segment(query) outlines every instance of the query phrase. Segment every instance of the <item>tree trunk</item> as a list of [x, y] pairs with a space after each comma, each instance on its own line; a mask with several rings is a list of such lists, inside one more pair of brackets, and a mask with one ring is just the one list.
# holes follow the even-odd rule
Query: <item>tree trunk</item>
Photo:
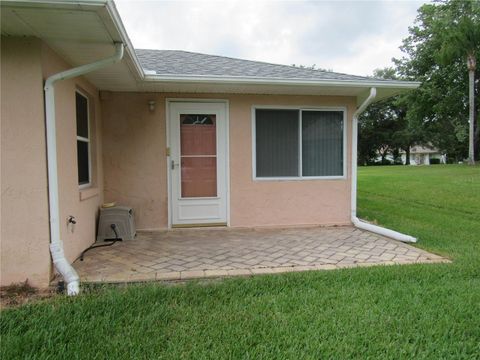
[[405, 154], [406, 158], [405, 159], [405, 165], [410, 165], [410, 146], [408, 146], [405, 150]]
[[474, 54], [470, 54], [467, 60], [467, 64], [469, 72], [469, 157], [468, 162], [471, 166], [475, 164], [474, 148], [474, 113], [475, 109], [474, 102], [474, 86], [475, 78], [476, 60]]

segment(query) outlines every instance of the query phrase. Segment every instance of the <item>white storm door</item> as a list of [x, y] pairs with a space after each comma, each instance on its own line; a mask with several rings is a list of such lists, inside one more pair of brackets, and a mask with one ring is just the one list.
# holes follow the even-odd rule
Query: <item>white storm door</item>
[[172, 227], [193, 225], [227, 225], [227, 163], [228, 159], [227, 144], [226, 103], [219, 103], [169, 102], [169, 130], [170, 150], [169, 167], [171, 186], [171, 206], [170, 210]]

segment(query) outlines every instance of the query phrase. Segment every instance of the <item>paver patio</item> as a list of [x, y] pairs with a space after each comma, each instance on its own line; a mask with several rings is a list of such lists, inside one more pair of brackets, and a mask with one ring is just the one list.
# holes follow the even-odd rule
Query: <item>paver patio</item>
[[139, 232], [135, 240], [119, 242], [109, 247], [103, 247], [91, 250], [85, 254], [84, 262], [78, 260], [73, 264], [83, 282], [119, 282], [165, 280], [180, 280], [196, 278], [275, 273], [294, 271], [323, 270], [360, 266], [448, 262], [445, 258], [385, 237], [351, 227], [345, 227], [319, 227], [276, 229], [197, 229], [145, 232]]

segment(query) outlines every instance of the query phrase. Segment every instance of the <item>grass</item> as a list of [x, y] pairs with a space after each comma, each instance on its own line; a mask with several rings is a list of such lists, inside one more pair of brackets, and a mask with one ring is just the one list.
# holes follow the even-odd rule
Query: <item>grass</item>
[[463, 166], [433, 166], [429, 167], [376, 167], [359, 169], [359, 204], [361, 216], [390, 227], [420, 237], [419, 247], [452, 257], [453, 264], [395, 266], [263, 276], [209, 283], [190, 283], [184, 286], [143, 285], [92, 289], [75, 298], [62, 297], [3, 311], [0, 318], [1, 358], [77, 358], [234, 359], [316, 359], [323, 358], [442, 359], [446, 358], [467, 359], [479, 358], [480, 347], [480, 169]]

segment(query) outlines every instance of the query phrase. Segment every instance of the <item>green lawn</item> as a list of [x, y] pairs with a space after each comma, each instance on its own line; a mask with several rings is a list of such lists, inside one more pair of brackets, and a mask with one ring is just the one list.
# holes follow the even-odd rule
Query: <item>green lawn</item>
[[352, 358], [411, 359], [471, 359], [480, 357], [480, 168], [450, 165], [425, 167], [381, 167], [361, 168], [359, 172], [359, 198], [360, 216], [418, 237], [420, 247], [451, 257], [453, 264], [395, 266], [263, 276], [245, 279], [239, 278], [205, 284], [191, 283], [185, 286], [140, 285], [121, 288], [109, 287], [91, 291], [75, 298], [62, 297], [2, 312], [0, 322], [1, 358], [114, 358], [269, 359], [348, 359]]

